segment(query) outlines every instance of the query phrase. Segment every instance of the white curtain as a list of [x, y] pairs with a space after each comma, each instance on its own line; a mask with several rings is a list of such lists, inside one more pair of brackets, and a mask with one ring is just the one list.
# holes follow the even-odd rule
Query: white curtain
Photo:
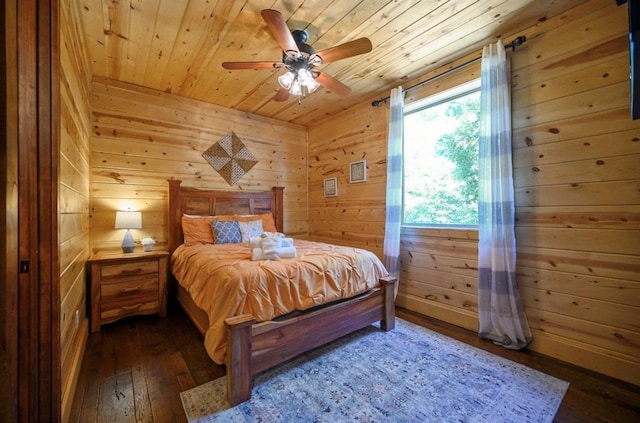
[[481, 71], [481, 114], [479, 149], [479, 262], [478, 283], [479, 335], [511, 349], [520, 349], [525, 347], [533, 340], [523, 306], [516, 280], [516, 246], [514, 228], [514, 197], [511, 148], [510, 71], [503, 44], [499, 43], [486, 46], [483, 51]]
[[402, 200], [402, 158], [404, 93], [402, 87], [391, 90], [388, 135], [387, 172], [385, 233], [383, 252], [383, 261], [391, 276], [399, 277], [399, 270], [400, 237]]

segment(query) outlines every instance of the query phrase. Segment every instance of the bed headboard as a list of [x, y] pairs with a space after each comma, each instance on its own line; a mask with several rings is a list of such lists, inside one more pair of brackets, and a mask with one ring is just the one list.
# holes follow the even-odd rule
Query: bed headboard
[[284, 187], [274, 187], [269, 191], [260, 192], [205, 190], [189, 187], [181, 187], [181, 180], [169, 179], [168, 245], [170, 254], [183, 242], [182, 221], [182, 214], [201, 215], [244, 214], [257, 214], [272, 213], [278, 231], [283, 232], [283, 193]]

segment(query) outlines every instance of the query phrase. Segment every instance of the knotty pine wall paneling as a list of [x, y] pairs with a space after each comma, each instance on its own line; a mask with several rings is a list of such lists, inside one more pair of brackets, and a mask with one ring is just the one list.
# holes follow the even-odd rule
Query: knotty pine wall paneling
[[59, 28], [61, 70], [60, 75], [60, 132], [59, 209], [58, 217], [59, 227], [60, 294], [60, 325], [62, 404], [62, 421], [68, 421], [77, 379], [88, 334], [87, 312], [86, 307], [85, 263], [90, 253], [89, 211], [91, 111], [90, 100], [91, 69], [80, 24], [78, 5], [73, 0], [61, 0], [59, 8], [60, 23]]
[[[316, 241], [355, 246], [371, 250], [382, 258], [385, 212], [386, 162], [386, 142], [387, 110], [383, 108], [372, 109], [369, 104], [365, 103], [328, 119], [325, 124], [310, 126], [309, 131], [309, 202], [310, 238]], [[367, 181], [350, 184], [349, 163], [366, 159], [367, 169]], [[337, 177], [338, 189], [338, 197], [324, 197], [324, 179]]]
[[514, 182], [516, 193], [516, 234], [518, 246], [518, 275], [527, 313], [535, 338], [533, 348], [553, 356], [640, 385], [640, 225], [640, 121], [631, 121], [629, 107], [629, 61], [626, 7], [618, 7], [613, 3], [592, 1], [585, 6], [600, 6], [587, 13], [578, 13], [555, 28], [541, 29], [526, 49], [513, 56], [513, 124]]
[[[257, 116], [159, 91], [103, 78], [94, 78], [92, 86], [93, 124], [91, 142], [91, 247], [92, 251], [120, 249], [124, 231], [114, 229], [115, 211], [128, 209], [142, 211], [142, 230], [132, 230], [135, 241], [148, 235], [158, 241], [155, 248], [167, 249], [167, 210], [168, 178], [182, 179], [183, 185], [209, 189], [258, 191], [268, 190], [275, 185], [284, 187], [284, 230], [289, 235], [306, 239], [308, 233], [307, 202], [307, 131], [306, 127]], [[203, 152], [231, 131], [235, 133], [259, 161], [235, 186], [230, 186], [210, 165], [202, 156]]]
[[[539, 20], [513, 34], [500, 34], [505, 41], [524, 34], [529, 40], [510, 55], [512, 62], [513, 163], [516, 201], [517, 273], [526, 312], [534, 335], [533, 350], [640, 386], [640, 189], [640, 122], [629, 119], [629, 68], [626, 8], [607, 2], [592, 0], [556, 16], [541, 16]], [[372, 175], [379, 173], [370, 167], [378, 158], [381, 174], [385, 173], [387, 105], [375, 109], [364, 103], [312, 126], [309, 131], [310, 205], [310, 238], [358, 246], [367, 245], [381, 255], [384, 223], [385, 178], [373, 176], [365, 185], [349, 185], [347, 169], [352, 157], [367, 158]], [[401, 239], [401, 272], [397, 305], [477, 331], [477, 231], [404, 227]], [[453, 74], [406, 94], [407, 102], [446, 88]], [[339, 197], [323, 198], [322, 178], [338, 176]], [[473, 69], [463, 68], [460, 78], [473, 78]], [[405, 87], [427, 78], [432, 74], [402, 83]]]

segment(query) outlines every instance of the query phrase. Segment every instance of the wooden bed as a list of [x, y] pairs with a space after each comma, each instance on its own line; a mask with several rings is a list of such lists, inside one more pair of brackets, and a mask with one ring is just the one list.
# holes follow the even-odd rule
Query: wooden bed
[[[250, 399], [254, 375], [312, 349], [379, 321], [383, 330], [392, 330], [395, 324], [394, 290], [397, 279], [389, 277], [380, 279], [379, 287], [357, 297], [321, 307], [285, 320], [262, 322], [257, 323], [253, 316], [247, 314], [226, 318], [227, 349], [225, 365], [227, 373], [227, 399], [232, 406]], [[183, 242], [181, 218], [183, 214], [203, 215], [272, 213], [278, 231], [283, 232], [283, 187], [274, 187], [270, 192], [210, 191], [181, 186], [181, 180], [169, 180], [169, 252], [173, 253]], [[198, 308], [185, 289], [176, 283], [177, 300], [203, 335], [209, 326], [207, 313]]]

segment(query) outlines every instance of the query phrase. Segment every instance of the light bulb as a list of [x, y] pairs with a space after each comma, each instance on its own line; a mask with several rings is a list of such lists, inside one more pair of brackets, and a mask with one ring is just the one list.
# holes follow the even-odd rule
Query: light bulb
[[305, 85], [309, 94], [313, 92], [320, 87], [320, 85], [315, 79], [311, 78]]
[[313, 80], [313, 76], [312, 76], [311, 72], [306, 69], [300, 69], [298, 72], [298, 79], [300, 80], [301, 84], [306, 85], [309, 80]]
[[278, 77], [278, 81], [281, 86], [286, 89], [289, 90], [295, 78], [295, 74], [292, 72], [288, 71], [288, 72]]
[[290, 94], [291, 94], [295, 96], [302, 96], [302, 86], [299, 80], [297, 78], [293, 80], [289, 89]]
[[317, 81], [313, 78], [313, 74], [309, 70], [305, 69], [301, 69], [298, 73], [298, 78], [300, 82], [306, 89], [308, 93], [312, 93], [314, 91], [321, 85], [317, 83]]

